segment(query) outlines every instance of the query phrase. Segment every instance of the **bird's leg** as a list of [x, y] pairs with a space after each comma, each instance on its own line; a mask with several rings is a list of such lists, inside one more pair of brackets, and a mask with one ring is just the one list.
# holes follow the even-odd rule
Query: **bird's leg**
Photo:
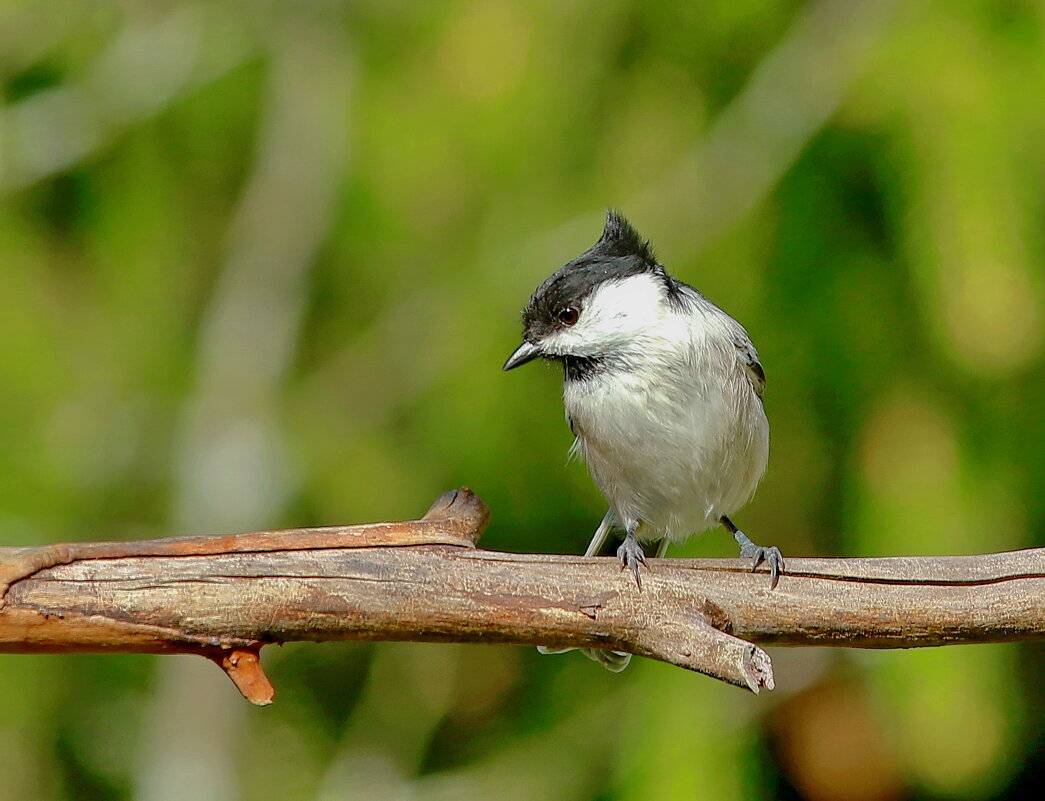
[[607, 512], [594, 533], [593, 537], [584, 554], [587, 557], [597, 556], [608, 538], [612, 528], [616, 526], [620, 526], [615, 513], [611, 507]]
[[[640, 565], [646, 565], [646, 557], [634, 535], [639, 525], [638, 520], [625, 525], [626, 536], [624, 541], [617, 551], [618, 558], [621, 560], [622, 570], [631, 568], [638, 587], [641, 591]], [[580, 648], [582, 652], [591, 659], [598, 662], [610, 671], [619, 672], [627, 667], [632, 657], [629, 653], [588, 648]], [[606, 514], [597, 529], [586, 551], [585, 556], [597, 556], [613, 528], [621, 525], [614, 511], [610, 509]], [[558, 654], [574, 649], [570, 648], [553, 648], [537, 645], [537, 650], [543, 654]], [[662, 556], [667, 546], [667, 538], [658, 545], [657, 556]]]
[[[608, 538], [611, 531], [614, 527], [620, 525], [612, 507], [607, 512], [594, 533], [593, 537], [584, 555], [588, 557], [597, 556]], [[625, 668], [630, 655], [624, 654], [623, 665], [620, 658], [614, 661], [612, 657], [603, 658], [602, 654], [612, 653], [586, 649], [582, 649], [589, 657], [605, 664], [607, 668], [616, 672]], [[537, 646], [537, 650], [541, 653], [547, 655], [559, 654], [574, 650], [574, 648], [559, 648], [543, 646]]]
[[627, 521], [626, 526], [626, 537], [617, 550], [617, 555], [621, 562], [621, 570], [630, 569], [634, 576], [639, 590], [641, 590], [640, 566], [647, 566], [645, 553], [635, 537], [635, 533], [640, 525], [639, 521]]
[[[639, 590], [641, 590], [640, 565], [646, 566], [646, 558], [641, 546], [635, 537], [635, 533], [639, 525], [639, 521], [630, 521], [625, 525], [626, 535], [624, 540], [617, 550], [617, 555], [621, 562], [621, 571], [631, 568]], [[621, 672], [627, 667], [632, 658], [631, 654], [617, 651], [583, 648], [582, 652], [591, 659], [598, 662], [612, 672]], [[611, 508], [603, 522], [609, 531], [608, 520], [613, 516], [613, 523], [618, 522]], [[590, 556], [593, 548], [598, 549], [594, 538], [588, 552]], [[596, 531], [596, 540], [599, 536], [599, 531]], [[600, 530], [604, 527], [600, 524]]]
[[[631, 565], [640, 590], [641, 582], [638, 571], [638, 564], [646, 565], [645, 556], [634, 536], [638, 523], [626, 527], [629, 531], [624, 542], [618, 550], [618, 556], [621, 560], [623, 570]], [[589, 658], [599, 663], [612, 672], [621, 672], [627, 667], [633, 657], [630, 653], [582, 647], [581, 651]], [[611, 508], [606, 514], [596, 531], [585, 555], [596, 556], [601, 549], [612, 528], [622, 525]], [[544, 654], [555, 654], [573, 650], [569, 648], [559, 649], [537, 646], [538, 651]], [[665, 538], [658, 545], [656, 556], [660, 557], [664, 555], [669, 541]], [[638, 557], [630, 556], [637, 552]], [[631, 545], [627, 546], [630, 538]]]
[[753, 559], [752, 572], [756, 570], [761, 563], [766, 562], [771, 574], [771, 590], [777, 586], [780, 574], [784, 571], [785, 567], [782, 555], [776, 546], [766, 547], [760, 546], [755, 543], [740, 530], [735, 525], [728, 517], [722, 515], [720, 519], [722, 524], [734, 537], [736, 541], [740, 546], [740, 558], [749, 558]]
[[[601, 664], [607, 669], [613, 672], [622, 672], [628, 665], [633, 657], [630, 653], [587, 648], [582, 648], [581, 652], [589, 658]], [[622, 526], [612, 508], [607, 513], [597, 530], [586, 552], [585, 556], [594, 556], [598, 555], [612, 528]]]

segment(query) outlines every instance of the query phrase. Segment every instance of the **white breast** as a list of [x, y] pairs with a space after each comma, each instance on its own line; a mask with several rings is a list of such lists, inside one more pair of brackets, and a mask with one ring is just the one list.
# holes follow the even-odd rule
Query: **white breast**
[[622, 521], [641, 521], [640, 537], [646, 539], [665, 537], [676, 540], [718, 524], [720, 516], [732, 514], [749, 499], [768, 464], [768, 424], [759, 398], [739, 360], [734, 339], [743, 329], [723, 312], [702, 300], [692, 312], [679, 313], [670, 309], [629, 332], [628, 345], [614, 368], [583, 380], [566, 382], [563, 402], [578, 440], [577, 449], [589, 466], [594, 479]]

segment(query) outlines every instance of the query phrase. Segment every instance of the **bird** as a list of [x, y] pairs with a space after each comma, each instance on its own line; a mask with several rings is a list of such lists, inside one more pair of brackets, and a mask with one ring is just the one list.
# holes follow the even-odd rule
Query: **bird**
[[[659, 262], [652, 247], [618, 210], [608, 209], [601, 237], [588, 250], [559, 268], [536, 288], [523, 311], [523, 340], [503, 365], [505, 372], [540, 358], [562, 364], [563, 398], [567, 421], [575, 438], [570, 453], [582, 458], [609, 506], [584, 555], [597, 556], [613, 532], [624, 535], [616, 552], [622, 571], [629, 570], [641, 592], [641, 568], [648, 568], [643, 542], [658, 542], [655, 554], [662, 557], [668, 545], [721, 524], [740, 545], [740, 558], [750, 559], [752, 572], [765, 562], [770, 574], [770, 590], [775, 589], [785, 565], [779, 548], [758, 546], [732, 522], [732, 516], [751, 498], [766, 469], [769, 455], [769, 425], [762, 400], [767, 376], [746, 329], [697, 290], [671, 275]], [[626, 668], [630, 654], [581, 649], [614, 672]], [[543, 653], [560, 653], [566, 649], [540, 648]]]

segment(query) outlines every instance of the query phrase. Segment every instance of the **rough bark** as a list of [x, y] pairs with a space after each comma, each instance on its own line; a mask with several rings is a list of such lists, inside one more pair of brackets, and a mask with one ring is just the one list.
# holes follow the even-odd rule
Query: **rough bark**
[[466, 489], [443, 494], [423, 518], [416, 521], [206, 537], [0, 549], [0, 652], [124, 651], [203, 654], [224, 668], [248, 700], [267, 704], [274, 694], [260, 667], [259, 650], [267, 643], [345, 639], [481, 642], [608, 648], [658, 659], [757, 691], [774, 683], [770, 658], [757, 644], [889, 648], [1045, 638], [1045, 548], [977, 556], [856, 559], [788, 559], [787, 572], [771, 592], [767, 575], [733, 559], [651, 559], [640, 591], [614, 558], [498, 553], [473, 547], [489, 516], [484, 503]]

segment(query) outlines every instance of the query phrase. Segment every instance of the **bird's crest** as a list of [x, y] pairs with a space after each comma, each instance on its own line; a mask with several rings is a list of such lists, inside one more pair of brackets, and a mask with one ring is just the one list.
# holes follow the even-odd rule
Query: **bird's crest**
[[621, 213], [614, 209], [608, 209], [603, 233], [596, 247], [600, 245], [615, 256], [634, 256], [650, 263], [656, 263], [656, 258], [650, 243], [642, 237]]

